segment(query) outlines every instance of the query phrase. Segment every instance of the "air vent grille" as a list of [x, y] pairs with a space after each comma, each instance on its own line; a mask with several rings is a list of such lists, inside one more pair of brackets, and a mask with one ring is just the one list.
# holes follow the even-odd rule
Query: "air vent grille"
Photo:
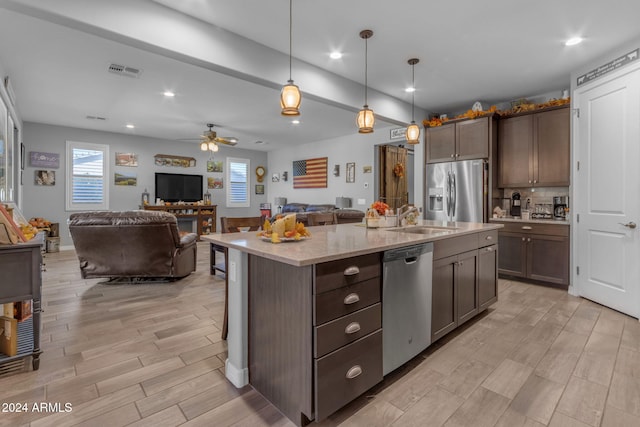
[[105, 121], [108, 120], [104, 117], [98, 116], [87, 115], [86, 118], [90, 120], [98, 120]]
[[108, 72], [115, 74], [134, 78], [138, 78], [143, 71], [137, 68], [119, 64], [111, 63], [108, 67]]

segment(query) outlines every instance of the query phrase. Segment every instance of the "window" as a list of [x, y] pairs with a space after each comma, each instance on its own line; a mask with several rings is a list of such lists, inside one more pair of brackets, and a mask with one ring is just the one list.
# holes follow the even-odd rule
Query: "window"
[[249, 159], [227, 158], [227, 207], [250, 207], [249, 194]]
[[66, 163], [67, 167], [66, 186], [66, 207], [67, 211], [78, 210], [108, 210], [108, 146], [104, 145], [79, 142], [67, 141], [66, 148]]

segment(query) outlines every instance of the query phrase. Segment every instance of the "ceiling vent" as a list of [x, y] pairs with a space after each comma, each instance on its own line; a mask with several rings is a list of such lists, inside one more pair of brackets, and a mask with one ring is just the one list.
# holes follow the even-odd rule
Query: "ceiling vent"
[[108, 120], [104, 117], [88, 115], [85, 117], [90, 120], [98, 120], [105, 121]]
[[110, 63], [108, 69], [109, 72], [115, 74], [134, 78], [138, 78], [142, 72], [142, 70], [129, 66], [112, 63]]

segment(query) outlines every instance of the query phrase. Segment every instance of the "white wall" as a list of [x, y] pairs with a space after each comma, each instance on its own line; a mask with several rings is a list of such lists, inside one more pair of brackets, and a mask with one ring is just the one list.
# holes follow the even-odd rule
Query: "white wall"
[[[179, 141], [162, 140], [145, 137], [34, 123], [24, 122], [24, 140], [27, 156], [23, 179], [23, 213], [26, 218], [41, 217], [60, 224], [61, 247], [72, 245], [66, 222], [71, 212], [65, 210], [65, 146], [67, 140], [109, 145], [109, 210], [130, 210], [139, 208], [142, 192], [147, 188], [151, 198], [155, 201], [155, 172], [204, 175], [203, 190], [207, 192], [206, 177], [224, 177], [226, 186], [226, 173], [206, 173], [206, 163], [209, 158], [208, 153], [200, 151], [199, 144]], [[259, 216], [259, 204], [267, 201], [267, 195], [255, 195], [256, 178], [254, 172], [256, 165], [267, 165], [267, 153], [258, 151], [222, 146], [214, 159], [224, 162], [227, 157], [246, 158], [250, 159], [250, 184], [251, 206], [247, 208], [225, 208], [225, 189], [210, 189], [213, 204], [217, 205], [218, 227], [220, 216]], [[34, 185], [35, 171], [43, 168], [30, 166], [28, 159], [30, 150], [60, 154], [60, 167], [56, 170], [56, 184], [50, 187]], [[154, 165], [154, 154], [165, 154], [195, 157], [197, 166], [188, 168], [159, 166]], [[115, 152], [138, 154], [139, 167], [129, 167], [115, 166]], [[137, 174], [137, 186], [126, 187], [114, 185], [114, 172]], [[265, 182], [265, 194], [270, 183]]]

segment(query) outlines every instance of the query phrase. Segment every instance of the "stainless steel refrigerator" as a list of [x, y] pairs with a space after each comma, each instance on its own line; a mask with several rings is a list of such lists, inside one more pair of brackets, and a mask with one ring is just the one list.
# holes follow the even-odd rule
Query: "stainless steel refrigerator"
[[425, 208], [426, 214], [426, 219], [444, 221], [484, 222], [485, 218], [487, 186], [487, 171], [486, 162], [482, 160], [469, 160], [464, 161], [427, 164]]

